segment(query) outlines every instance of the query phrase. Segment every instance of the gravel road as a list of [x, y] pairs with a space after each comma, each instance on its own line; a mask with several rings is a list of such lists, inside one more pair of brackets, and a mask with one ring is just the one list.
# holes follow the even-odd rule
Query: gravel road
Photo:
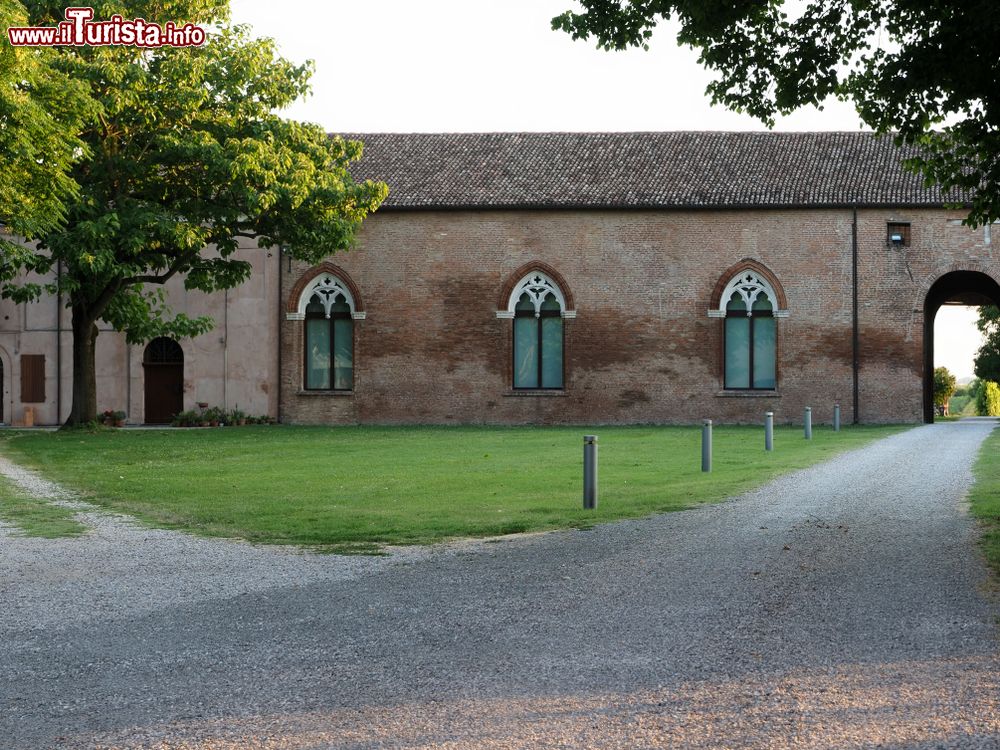
[[12, 750], [53, 748], [270, 749], [371, 748], [1000, 748], [1000, 607], [975, 548], [975, 528], [964, 507], [972, 461], [994, 422], [965, 421], [918, 427], [710, 508], [574, 531], [400, 550], [380, 559], [321, 556], [151, 530], [83, 509], [93, 533], [73, 540], [31, 540], [0, 532], [0, 746]]

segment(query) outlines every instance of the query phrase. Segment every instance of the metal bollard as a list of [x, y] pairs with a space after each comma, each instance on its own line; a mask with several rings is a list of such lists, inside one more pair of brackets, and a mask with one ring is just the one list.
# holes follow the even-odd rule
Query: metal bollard
[[702, 472], [710, 472], [712, 467], [712, 420], [708, 419], [703, 421], [702, 438]]
[[811, 407], [806, 406], [804, 412], [804, 435], [805, 439], [810, 440], [812, 439], [812, 412]]
[[834, 410], [834, 418], [833, 427], [834, 431], [840, 431], [840, 426], [841, 420], [840, 405], [835, 403]]
[[596, 509], [598, 494], [598, 439], [596, 435], [585, 435], [584, 440], [584, 468], [583, 491], [583, 509]]
[[773, 412], [766, 412], [765, 417], [765, 451], [773, 451]]

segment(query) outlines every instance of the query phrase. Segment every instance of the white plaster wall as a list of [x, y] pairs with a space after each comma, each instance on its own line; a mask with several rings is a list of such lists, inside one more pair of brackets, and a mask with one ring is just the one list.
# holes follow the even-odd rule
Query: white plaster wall
[[[184, 382], [184, 409], [194, 409], [199, 401], [229, 409], [238, 407], [249, 413], [276, 415], [277, 401], [272, 384], [277, 382], [278, 253], [269, 253], [247, 242], [236, 255], [254, 265], [252, 277], [239, 288], [209, 295], [184, 289], [182, 277], [173, 279], [166, 285], [168, 303], [173, 311], [191, 316], [209, 315], [215, 322], [213, 330], [197, 338], [179, 341], [185, 355]], [[25, 406], [34, 407], [36, 425], [51, 425], [64, 421], [72, 406], [72, 341], [70, 310], [61, 310], [62, 334], [58, 333], [56, 297], [45, 294], [38, 302], [16, 305], [8, 300], [0, 300], [0, 361], [3, 365], [3, 421], [7, 424], [23, 424]], [[97, 344], [97, 409], [125, 410], [129, 423], [139, 424], [144, 421], [143, 345], [127, 345], [124, 335], [101, 323]], [[44, 403], [26, 405], [20, 402], [20, 376], [19, 357], [23, 354], [45, 355], [46, 385]], [[58, 350], [57, 339], [61, 340], [62, 372], [57, 372]], [[57, 415], [57, 385], [61, 384], [61, 413]]]

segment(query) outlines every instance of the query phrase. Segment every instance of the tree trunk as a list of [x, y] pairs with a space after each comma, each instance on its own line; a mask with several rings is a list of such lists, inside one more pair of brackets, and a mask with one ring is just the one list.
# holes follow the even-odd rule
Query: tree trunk
[[98, 329], [93, 318], [74, 306], [72, 312], [73, 342], [73, 389], [72, 408], [64, 426], [76, 426], [97, 421], [95, 342], [98, 334]]

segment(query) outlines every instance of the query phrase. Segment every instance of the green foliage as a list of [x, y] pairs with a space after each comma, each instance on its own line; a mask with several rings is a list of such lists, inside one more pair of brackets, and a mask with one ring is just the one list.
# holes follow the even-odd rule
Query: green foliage
[[251, 417], [238, 408], [227, 411], [221, 407], [208, 407], [203, 409], [184, 411], [176, 414], [170, 425], [177, 427], [189, 427], [206, 426], [216, 421], [219, 425], [233, 426], [241, 423], [248, 424], [272, 424], [273, 420], [269, 416]]
[[681, 26], [678, 42], [700, 49], [700, 62], [719, 76], [707, 87], [713, 101], [772, 125], [777, 114], [786, 114], [804, 105], [820, 105], [829, 97], [853, 101], [862, 120], [878, 133], [893, 134], [898, 142], [917, 146], [921, 153], [909, 165], [953, 194], [957, 202], [967, 190], [973, 205], [966, 221], [974, 226], [1000, 217], [1000, 102], [995, 95], [1000, 66], [995, 43], [1000, 34], [1000, 5], [992, 2], [944, 3], [927, 0], [887, 0], [880, 2], [849, 0], [807, 0], [803, 3], [706, 0], [579, 0], [584, 12], [567, 11], [553, 20], [553, 27], [570, 33], [575, 38], [595, 38], [601, 48], [646, 47], [659, 20], [676, 18]]
[[764, 452], [762, 428], [719, 426], [714, 431], [715, 464], [711, 474], [700, 471], [700, 427], [601, 427], [601, 497], [596, 511], [582, 510], [580, 436], [585, 428], [377, 427], [279, 427], [205, 430], [107, 431], [90, 436], [60, 433], [17, 434], [4, 448], [54, 479], [83, 491], [88, 500], [156, 523], [213, 536], [238, 537], [254, 541], [357, 549], [357, 545], [426, 543], [453, 537], [482, 536], [572, 527], [693, 507], [744, 492], [788, 471], [800, 469], [903, 429], [883, 426], [846, 427], [839, 432], [816, 426], [811, 442], [803, 440], [800, 426], [775, 427], [775, 452]]
[[974, 410], [974, 404], [972, 399], [965, 393], [959, 396], [956, 390], [956, 395], [953, 395], [949, 402], [949, 411], [951, 416], [963, 416], [967, 406], [972, 405]]
[[955, 394], [950, 403], [950, 411], [953, 416], [976, 416], [976, 411], [977, 397], [983, 386], [983, 381], [976, 379], [972, 379], [967, 385], [957, 388]]
[[979, 393], [983, 386], [983, 381], [978, 378], [974, 378], [967, 386], [969, 396], [974, 400], [977, 398]]
[[[22, 249], [5, 263], [8, 270], [47, 272], [61, 262], [61, 290], [74, 312], [74, 356], [86, 363], [81, 348], [93, 347], [94, 323], [102, 318], [136, 344], [161, 335], [181, 338], [209, 331], [213, 320], [172, 314], [159, 287], [174, 276], [183, 277], [185, 289], [208, 292], [235, 287], [250, 277], [251, 264], [234, 256], [242, 238], [254, 238], [259, 248], [280, 248], [293, 257], [314, 262], [350, 246], [363, 218], [376, 209], [388, 192], [384, 183], [354, 183], [347, 168], [361, 156], [362, 144], [329, 137], [319, 125], [289, 121], [274, 114], [307, 93], [312, 64], [297, 65], [278, 56], [273, 39], [252, 39], [246, 27], [227, 25], [228, 4], [214, 0], [139, 0], [95, 4], [96, 20], [114, 14], [160, 21], [181, 20], [216, 28], [202, 48], [64, 47], [49, 63], [55, 72], [84, 86], [91, 106], [101, 113], [78, 133], [85, 152], [69, 173], [80, 189], [67, 206], [65, 223], [38, 234], [37, 250]], [[61, 19], [64, 6], [41, 0], [27, 4], [31, 24], [52, 25]], [[78, 400], [93, 393], [93, 371], [83, 387], [75, 380], [72, 422], [95, 418], [97, 404], [86, 404], [81, 414]], [[36, 299], [43, 289], [36, 284], [5, 285], [1, 295], [20, 301]]]
[[203, 419], [210, 421], [208, 422], [221, 423], [227, 421], [228, 413], [223, 407], [210, 407], [203, 411]]
[[105, 410], [100, 416], [100, 422], [103, 426], [112, 427], [117, 426], [118, 423], [123, 423], [127, 417], [126, 412], [118, 410]]
[[984, 381], [982, 387], [978, 390], [976, 398], [976, 411], [979, 416], [1000, 416], [1000, 387], [994, 381]]
[[1000, 383], [1000, 309], [993, 305], [980, 306], [977, 322], [977, 327], [984, 335], [984, 341], [974, 358], [976, 377]]
[[[66, 216], [65, 202], [77, 195], [78, 186], [68, 173], [71, 164], [87, 147], [78, 136], [79, 130], [99, 113], [99, 104], [88, 95], [86, 84], [61, 70], [57, 64], [59, 54], [56, 50], [12, 47], [7, 41], [7, 27], [24, 25], [28, 17], [24, 6], [16, 0], [3, 0], [0, 4], [0, 109], [0, 221], [8, 231], [21, 236], [34, 237], [57, 226]], [[30, 254], [23, 248], [0, 238], [0, 284], [16, 276], [20, 269], [31, 262]]]
[[193, 410], [186, 411], [182, 411], [175, 415], [171, 423], [174, 427], [189, 427], [198, 426], [202, 419], [200, 412]]
[[937, 367], [934, 371], [933, 395], [934, 403], [938, 407], [946, 405], [955, 391], [956, 383], [956, 378], [946, 367]]

